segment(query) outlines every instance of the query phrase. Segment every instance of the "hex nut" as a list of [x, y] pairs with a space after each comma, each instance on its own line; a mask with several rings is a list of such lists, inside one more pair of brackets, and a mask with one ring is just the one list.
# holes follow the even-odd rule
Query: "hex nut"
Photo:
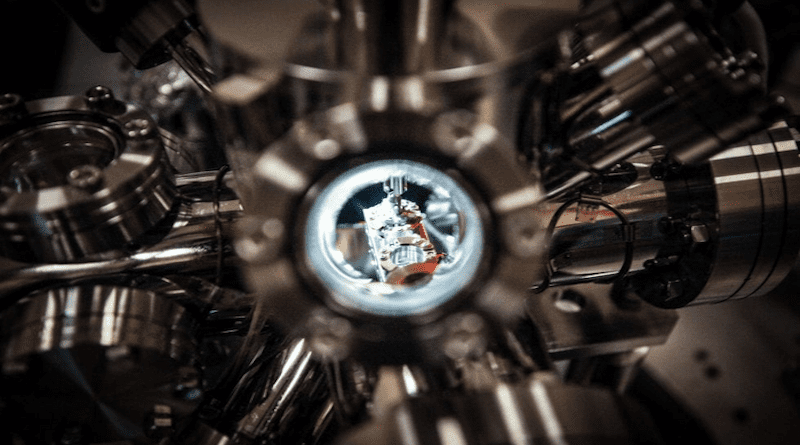
[[95, 190], [101, 186], [103, 179], [103, 171], [99, 167], [92, 165], [82, 165], [71, 170], [68, 175], [67, 179], [69, 184], [78, 188], [89, 190]]
[[154, 124], [150, 120], [142, 118], [137, 118], [129, 121], [124, 124], [124, 131], [126, 136], [132, 139], [143, 139], [148, 137], [154, 133]]

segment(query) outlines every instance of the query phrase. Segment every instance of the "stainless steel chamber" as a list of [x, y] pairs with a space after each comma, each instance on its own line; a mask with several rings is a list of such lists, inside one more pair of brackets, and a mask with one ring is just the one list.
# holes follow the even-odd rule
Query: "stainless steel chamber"
[[673, 443], [675, 435], [659, 408], [674, 402], [642, 391], [638, 373], [648, 353], [668, 341], [678, 319], [676, 308], [767, 295], [790, 276], [800, 250], [800, 128], [785, 100], [770, 91], [765, 30], [748, 2], [596, 0], [583, 2], [375, 1], [137, 1], [128, 3], [55, 1], [102, 50], [123, 53], [122, 92], [95, 85], [71, 96], [27, 100], [11, 91], [0, 97], [0, 345], [2, 352], [0, 411], [11, 423], [2, 434], [11, 444], [155, 443], [168, 444], [366, 443], [457, 444]]

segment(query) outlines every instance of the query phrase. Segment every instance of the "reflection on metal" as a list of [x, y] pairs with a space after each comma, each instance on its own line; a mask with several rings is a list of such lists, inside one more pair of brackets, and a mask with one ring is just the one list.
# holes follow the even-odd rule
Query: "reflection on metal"
[[[413, 443], [424, 444], [456, 444], [462, 436], [470, 439], [468, 443], [506, 443], [517, 444], [540, 443], [558, 444], [569, 443], [590, 443], [609, 439], [617, 443], [661, 443], [647, 428], [647, 420], [623, 399], [604, 389], [562, 384], [556, 375], [549, 373], [537, 373], [517, 384], [499, 384], [488, 390], [454, 395], [433, 397], [424, 395], [408, 398], [395, 406], [393, 410], [343, 436], [338, 443], [363, 444]], [[443, 437], [442, 430], [456, 431], [456, 437]]]
[[[0, 414], [11, 422], [1, 439], [17, 444], [387, 444], [656, 443], [671, 431], [628, 396], [642, 388], [636, 374], [645, 359], [652, 363], [676, 325], [676, 307], [763, 295], [784, 279], [800, 251], [798, 120], [786, 117], [780, 100], [767, 97], [765, 36], [749, 5], [668, 0], [513, 1], [432, 0], [245, 1], [197, 0], [197, 12], [182, 0], [57, 1], [106, 52], [120, 50], [139, 70], [125, 78], [124, 104], [101, 86], [82, 95], [26, 102], [16, 94], [0, 94]], [[721, 377], [707, 353], [700, 358], [712, 379]], [[782, 375], [790, 389], [798, 367], [791, 365]], [[746, 423], [750, 411], [738, 407], [732, 419]]]
[[564, 79], [583, 79], [582, 85], [575, 88], [561, 102], [552, 123], [541, 122], [567, 134], [565, 142], [548, 133], [537, 143], [545, 162], [545, 181], [549, 197], [556, 197], [577, 189], [598, 172], [603, 171], [656, 143], [667, 147], [670, 158], [682, 163], [694, 163], [708, 158], [753, 132], [768, 127], [785, 109], [780, 101], [769, 101], [763, 94], [764, 68], [759, 55], [751, 51], [736, 54], [714, 29], [704, 24], [704, 10], [690, 3], [660, 2], [635, 4], [628, 2], [597, 1], [588, 6], [574, 34], [580, 44], [568, 49], [575, 54], [564, 62], [563, 74], [556, 72], [552, 87], [559, 88]]
[[312, 364], [311, 359], [311, 351], [307, 349], [305, 339], [298, 339], [284, 351], [285, 356], [281, 358], [277, 377], [272, 384], [267, 398], [239, 421], [233, 439], [234, 443], [249, 443], [262, 436], [268, 435], [271, 430], [276, 429], [277, 423], [281, 421], [285, 411], [289, 409], [297, 397], [298, 391], [310, 375], [309, 368]]
[[[386, 315], [408, 315], [427, 311], [446, 302], [469, 282], [476, 273], [483, 253], [482, 222], [473, 198], [452, 178], [424, 164], [401, 160], [372, 162], [353, 169], [336, 179], [320, 193], [308, 216], [305, 257], [339, 303], [362, 311]], [[388, 190], [385, 181], [405, 181], [408, 190]], [[362, 252], [352, 251], [357, 246], [368, 249]]]
[[[24, 301], [3, 312], [3, 369], [5, 377], [2, 386], [5, 401], [11, 409], [5, 413], [24, 428], [26, 440], [59, 440], [51, 419], [56, 419], [63, 428], [77, 425], [86, 439], [95, 442], [114, 440], [147, 440], [148, 431], [141, 429], [155, 413], [162, 413], [162, 425], [186, 418], [197, 406], [203, 391], [199, 371], [194, 365], [197, 354], [197, 307], [185, 306], [182, 302], [203, 296], [189, 294], [179, 286], [166, 280], [141, 275], [117, 277], [104, 283], [100, 279], [31, 293]], [[135, 385], [130, 383], [132, 369], [137, 369]]]
[[176, 193], [171, 171], [165, 159], [155, 123], [141, 109], [116, 101], [106, 88], [96, 87], [88, 91], [84, 97], [77, 96], [40, 100], [24, 104], [24, 116], [0, 123], [0, 153], [4, 160], [0, 165], [0, 182], [4, 199], [0, 204], [1, 226], [0, 248], [4, 256], [17, 260], [32, 262], [70, 262], [119, 249], [154, 226], [170, 209], [175, 201]]
[[[627, 351], [644, 346], [656, 346], [666, 341], [677, 320], [677, 316], [673, 311], [656, 308], [640, 303], [634, 307], [621, 307], [614, 301], [612, 285], [593, 284], [572, 285], [567, 288], [554, 288], [533, 297], [528, 301], [528, 312], [540, 330], [552, 358], [556, 360], [616, 353]], [[564, 311], [556, 304], [558, 296], [570, 292], [579, 294], [583, 301], [578, 311]]]

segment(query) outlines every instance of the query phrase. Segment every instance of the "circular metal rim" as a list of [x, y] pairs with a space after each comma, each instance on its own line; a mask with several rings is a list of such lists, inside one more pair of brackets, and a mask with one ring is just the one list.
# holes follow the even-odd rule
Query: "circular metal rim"
[[[483, 228], [485, 224], [475, 203], [475, 194], [463, 189], [462, 185], [445, 173], [426, 164], [405, 159], [386, 159], [368, 162], [354, 167], [328, 181], [324, 180], [317, 185], [325, 184], [313, 199], [308, 212], [299, 219], [305, 223], [298, 232], [303, 234], [299, 251], [301, 259], [318, 279], [327, 286], [332, 301], [353, 310], [373, 315], [388, 316], [405, 316], [425, 313], [448, 301], [471, 283], [482, 261], [484, 249]], [[460, 259], [458, 269], [449, 270], [448, 277], [436, 274], [422, 287], [410, 286], [406, 289], [395, 291], [398, 295], [384, 298], [377, 289], [367, 297], [363, 291], [369, 289], [359, 285], [357, 289], [342, 283], [347, 277], [335, 275], [335, 261], [329, 254], [331, 232], [335, 232], [335, 213], [341, 209], [350, 197], [340, 194], [346, 189], [363, 185], [362, 179], [378, 171], [391, 171], [393, 166], [400, 164], [409, 176], [409, 180], [423, 186], [435, 183], [435, 187], [442, 187], [451, 194], [453, 199], [466, 216], [464, 226], [468, 227], [462, 247], [465, 257]], [[418, 183], [425, 173], [438, 175], [424, 184]], [[449, 274], [458, 274], [460, 281], [454, 282]], [[331, 227], [321, 225], [323, 221], [331, 221]], [[313, 256], [312, 252], [323, 252]], [[374, 300], [367, 303], [364, 298]], [[426, 296], [436, 294], [435, 298]]]
[[[253, 176], [248, 186], [259, 191], [263, 201], [249, 210], [251, 214], [242, 223], [236, 244], [237, 250], [246, 263], [245, 276], [253, 291], [261, 295], [264, 311], [282, 314], [277, 321], [302, 336], [317, 336], [314, 319], [337, 319], [337, 326], [347, 326], [347, 342], [359, 344], [347, 346], [372, 352], [386, 357], [384, 340], [413, 337], [435, 350], [446, 330], [436, 323], [460, 308], [476, 311], [502, 323], [524, 318], [524, 303], [531, 285], [543, 271], [541, 258], [546, 245], [541, 217], [535, 206], [545, 197], [541, 185], [528, 169], [523, 168], [514, 150], [492, 126], [478, 121], [472, 113], [463, 110], [442, 113], [434, 118], [417, 115], [419, 127], [407, 132], [417, 146], [426, 147], [428, 155], [444, 159], [481, 193], [483, 207], [491, 224], [484, 225], [491, 247], [492, 267], [443, 305], [428, 312], [412, 316], [390, 317], [359, 313], [340, 306], [322, 304], [331, 299], [295, 258], [299, 243], [290, 240], [291, 227], [298, 227], [298, 202], [319, 192], [318, 178], [335, 165], [382, 154], [370, 144], [396, 140], [390, 135], [380, 135], [381, 125], [361, 125], [381, 113], [359, 115], [350, 103], [328, 111], [313, 122], [322, 122], [323, 134], [314, 134], [310, 130], [313, 126], [302, 120], [282, 139], [270, 145], [253, 165]], [[336, 156], [320, 157], [313, 147], [319, 140], [334, 140], [341, 149]], [[447, 136], [462, 133], [466, 128], [469, 140]], [[484, 255], [482, 261], [488, 261], [489, 255]], [[432, 355], [443, 353], [437, 349]]]
[[116, 157], [101, 169], [101, 182], [95, 186], [84, 188], [68, 184], [21, 192], [1, 190], [4, 199], [0, 199], [0, 231], [6, 232], [4, 237], [10, 244], [3, 251], [11, 258], [26, 261], [64, 262], [118, 248], [150, 228], [165, 215], [172, 206], [176, 195], [172, 173], [167, 163], [157, 126], [144, 111], [132, 105], [116, 101], [112, 98], [104, 102], [97, 101], [87, 93], [87, 97], [69, 96], [38, 100], [25, 103], [26, 112], [16, 119], [4, 121], [0, 127], [0, 134], [5, 138], [15, 137], [37, 126], [59, 121], [84, 122], [92, 126], [101, 126], [117, 137], [120, 143]]
[[188, 292], [172, 281], [163, 278], [143, 275], [137, 276], [122, 275], [103, 279], [82, 280], [53, 286], [31, 293], [3, 314], [4, 323], [2, 347], [4, 363], [15, 363], [33, 354], [85, 344], [91, 344], [106, 347], [125, 347], [155, 350], [183, 363], [189, 363], [195, 355], [194, 337], [197, 325], [189, 309], [178, 301], [188, 296]]

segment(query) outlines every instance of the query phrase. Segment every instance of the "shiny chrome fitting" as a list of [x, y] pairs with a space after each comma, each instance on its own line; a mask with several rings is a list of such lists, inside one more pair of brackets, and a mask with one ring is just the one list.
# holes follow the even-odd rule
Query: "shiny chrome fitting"
[[4, 198], [0, 206], [0, 255], [16, 260], [31, 262], [69, 262], [121, 248], [152, 227], [167, 214], [175, 201], [176, 193], [173, 176], [166, 159], [156, 125], [142, 109], [115, 100], [106, 87], [93, 87], [84, 97], [74, 96], [33, 101], [22, 104], [27, 118], [0, 123], [0, 189]]

